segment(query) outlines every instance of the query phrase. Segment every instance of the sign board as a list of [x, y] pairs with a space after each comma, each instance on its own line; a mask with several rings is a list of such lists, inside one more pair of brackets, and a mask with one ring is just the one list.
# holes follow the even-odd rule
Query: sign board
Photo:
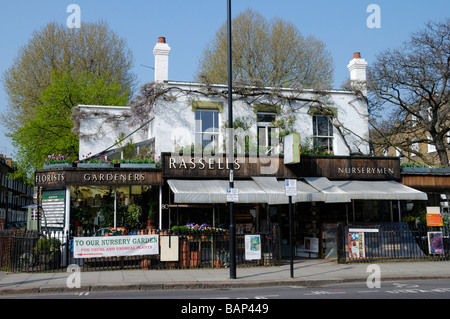
[[299, 163], [300, 161], [300, 135], [297, 133], [293, 133], [284, 137], [284, 164], [292, 164]]
[[427, 215], [426, 213], [427, 226], [443, 226], [443, 222], [441, 213], [440, 212], [440, 208], [439, 206], [435, 206], [433, 207], [427, 207]]
[[52, 228], [64, 228], [65, 218], [65, 190], [57, 190], [53, 191], [43, 191], [42, 203], [43, 215], [41, 221], [41, 227], [46, 226]]
[[227, 188], [227, 202], [237, 202], [238, 200], [238, 189], [236, 188]]
[[150, 255], [159, 254], [159, 239], [158, 235], [141, 235], [137, 236], [113, 236], [91, 237], [75, 237], [73, 241], [73, 252], [74, 258], [89, 258], [100, 257], [123, 256]]
[[304, 240], [304, 250], [308, 252], [312, 252], [317, 253], [319, 252], [319, 240], [318, 238], [310, 237], [305, 237]]
[[441, 215], [439, 214], [426, 214], [427, 226], [443, 226], [443, 220]]
[[365, 257], [365, 246], [364, 233], [354, 232], [349, 232], [348, 235], [348, 249], [349, 257], [352, 258], [360, 258]]
[[444, 253], [443, 236], [442, 232], [429, 232], [427, 233], [428, 239], [428, 243], [429, 253], [432, 254], [442, 254]]
[[260, 235], [245, 235], [245, 259], [248, 260], [257, 260], [261, 259], [261, 240]]
[[178, 261], [179, 259], [179, 237], [177, 236], [160, 236], [160, 241], [161, 251], [160, 260], [163, 261]]
[[285, 190], [286, 196], [296, 196], [297, 194], [297, 180], [295, 179], [286, 179], [285, 182]]

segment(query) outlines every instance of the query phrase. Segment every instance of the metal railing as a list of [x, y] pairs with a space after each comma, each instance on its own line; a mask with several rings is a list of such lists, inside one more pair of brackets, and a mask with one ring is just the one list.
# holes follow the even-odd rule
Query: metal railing
[[34, 272], [57, 271], [61, 271], [66, 264], [67, 256], [65, 248], [69, 238], [61, 232], [39, 233], [35, 231], [28, 231], [20, 229], [14, 229], [12, 230], [0, 230], [0, 270], [4, 271], [19, 272]]
[[[73, 258], [73, 254], [71, 254], [70, 263], [79, 265], [83, 271], [109, 270], [122, 269], [182, 269], [205, 268], [225, 268], [229, 266], [229, 234], [225, 231], [163, 231], [145, 232], [145, 231], [140, 234], [154, 234], [176, 238], [178, 245], [178, 257], [176, 261], [163, 261], [161, 258], [161, 253], [153, 255], [125, 256], [100, 257], [86, 258]], [[280, 248], [278, 227], [275, 225], [270, 233], [260, 233], [251, 235], [259, 235], [261, 252], [261, 258], [254, 260], [246, 260], [245, 255], [245, 234], [236, 234], [236, 262], [239, 267], [266, 266], [276, 265], [281, 263], [281, 252]]]
[[[152, 234], [162, 236], [167, 236], [172, 239], [176, 238], [178, 245], [178, 256], [172, 261], [162, 261], [161, 256], [161, 249], [158, 254], [150, 255], [100, 257], [84, 258], [76, 258], [73, 251], [74, 237], [58, 232], [39, 233], [35, 231], [17, 230], [1, 230], [0, 235], [0, 270], [14, 272], [28, 272], [65, 271], [67, 266], [71, 264], [76, 264], [84, 271], [131, 269], [177, 269], [200, 268], [220, 268], [229, 266], [229, 234], [225, 231], [158, 231], [154, 230], [142, 231], [140, 235]], [[259, 235], [259, 245], [261, 253], [261, 259], [246, 260], [245, 234], [236, 234], [236, 262], [239, 267], [264, 266], [276, 265], [281, 263], [281, 254], [279, 234], [279, 228], [275, 225], [268, 232], [251, 235]], [[106, 238], [105, 233], [97, 233], [97, 238]], [[119, 232], [110, 232], [117, 236], [123, 235]], [[95, 238], [93, 235], [82, 238]]]
[[421, 225], [402, 223], [389, 223], [391, 224], [371, 225], [339, 225], [337, 234], [338, 254], [338, 260], [340, 263], [361, 262], [368, 262], [388, 260], [450, 260], [450, 227], [428, 227], [425, 225]]

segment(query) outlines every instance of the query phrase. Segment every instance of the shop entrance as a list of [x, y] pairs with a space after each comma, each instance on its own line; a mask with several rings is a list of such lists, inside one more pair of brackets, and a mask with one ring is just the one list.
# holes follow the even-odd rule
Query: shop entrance
[[70, 233], [76, 236], [86, 236], [95, 235], [99, 230], [106, 229], [110, 229], [114, 231], [120, 231], [124, 234], [134, 234], [147, 227], [150, 222], [154, 224], [158, 222], [158, 203], [159, 187], [142, 185], [130, 185], [128, 186], [74, 186], [70, 187], [71, 194], [70, 203]]

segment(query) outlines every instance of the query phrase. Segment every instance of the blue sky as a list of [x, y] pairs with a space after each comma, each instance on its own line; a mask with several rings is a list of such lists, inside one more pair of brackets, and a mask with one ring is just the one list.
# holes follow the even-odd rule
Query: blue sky
[[[42, 0], [36, 1], [28, 0], [0, 1], [0, 75], [11, 66], [20, 47], [27, 43], [33, 31], [55, 21], [65, 24], [70, 14], [65, 11], [70, 4], [78, 4], [81, 9], [81, 23], [103, 20], [109, 24], [110, 28], [126, 39], [129, 47], [133, 51], [135, 62], [134, 71], [137, 75], [139, 86], [153, 79], [153, 70], [141, 65], [153, 66], [154, 60], [152, 50], [159, 36], [164, 36], [172, 49], [169, 64], [169, 80], [191, 81], [196, 70], [198, 60], [205, 46], [213, 37], [218, 28], [227, 20], [227, 0], [169, 0], [165, 1], [139, 0], [122, 1], [114, 0]], [[236, 15], [248, 8], [257, 10], [268, 18], [281, 17], [294, 23], [304, 35], [314, 35], [325, 43], [332, 56], [335, 66], [335, 88], [339, 88], [348, 76], [347, 65], [354, 52], [361, 52], [362, 57], [370, 64], [374, 62], [377, 54], [389, 48], [396, 48], [409, 38], [412, 33], [423, 28], [425, 23], [431, 20], [439, 21], [450, 16], [450, 1], [446, 0], [414, 1], [360, 0], [320, 0], [316, 1], [290, 0], [269, 1], [265, 0], [233, 0], [232, 5], [232, 16]], [[371, 4], [379, 5], [380, 10], [381, 28], [368, 28], [366, 21], [373, 12], [367, 12], [367, 7]], [[4, 135], [6, 129], [0, 126], [0, 153], [14, 157], [14, 150], [9, 141]], [[8, 103], [2, 86], [0, 92], [0, 113], [5, 111]]]

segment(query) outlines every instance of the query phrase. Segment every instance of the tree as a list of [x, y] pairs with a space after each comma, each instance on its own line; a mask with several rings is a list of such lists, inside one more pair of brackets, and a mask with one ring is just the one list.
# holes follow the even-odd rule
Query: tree
[[[450, 19], [440, 22], [429, 22], [424, 29], [416, 33], [398, 49], [388, 50], [377, 56], [377, 61], [368, 70], [368, 76], [369, 104], [373, 125], [376, 131], [377, 143], [381, 146], [392, 146], [405, 153], [411, 153], [421, 157], [427, 164], [433, 162], [415, 148], [416, 143], [423, 143], [434, 146], [441, 163], [448, 164], [448, 136], [450, 128], [450, 94], [449, 90], [450, 62]], [[377, 119], [389, 119], [389, 123], [382, 120], [373, 121]]]
[[[30, 142], [31, 137], [25, 135], [29, 129], [46, 126], [35, 122], [39, 119], [50, 121], [58, 116], [62, 126], [70, 126], [68, 107], [77, 104], [88, 104], [93, 100], [88, 91], [98, 89], [95, 93], [103, 92], [94, 98], [97, 104], [109, 104], [110, 100], [119, 100], [124, 104], [132, 95], [135, 88], [136, 76], [130, 71], [133, 64], [133, 57], [131, 51], [127, 48], [126, 41], [122, 39], [103, 22], [97, 23], [84, 23], [81, 29], [71, 29], [62, 24], [50, 23], [41, 29], [34, 32], [29, 42], [20, 49], [11, 67], [3, 73], [2, 80], [8, 101], [7, 111], [1, 115], [0, 120], [8, 130], [8, 136], [13, 139], [13, 143], [18, 149], [18, 163], [27, 163], [27, 158], [22, 156], [31, 156], [32, 162], [26, 167], [39, 167], [37, 161], [41, 154], [36, 147], [44, 145], [46, 141], [38, 141]], [[78, 90], [77, 98], [73, 99], [60, 110], [56, 109], [55, 101], [61, 101], [59, 95], [52, 97], [48, 94], [76, 95], [73, 90]], [[55, 146], [54, 151], [48, 144], [46, 150], [51, 154], [58, 151], [57, 144], [66, 145], [65, 140], [57, 140], [57, 133], [51, 140]], [[65, 151], [73, 153], [74, 143], [69, 143], [70, 147]], [[48, 112], [57, 110], [56, 117]], [[70, 81], [64, 85], [63, 79]]]
[[30, 119], [13, 133], [9, 134], [14, 144], [18, 148], [17, 155], [19, 165], [24, 171], [31, 172], [37, 168], [41, 168], [45, 160], [49, 154], [62, 154], [78, 158], [79, 141], [78, 136], [74, 131], [74, 122], [71, 117], [74, 107], [82, 103], [97, 105], [103, 103], [107, 105], [124, 105], [128, 98], [126, 92], [122, 92], [122, 88], [116, 81], [109, 84], [105, 79], [89, 72], [85, 72], [75, 76], [68, 67], [64, 72], [54, 71], [50, 85], [40, 95], [39, 104], [34, 110], [34, 117]]
[[[232, 47], [233, 65], [233, 78], [260, 86], [289, 87], [324, 89], [331, 88], [333, 80], [333, 62], [330, 54], [325, 48], [325, 44], [312, 36], [304, 38], [295, 25], [280, 18], [268, 21], [259, 13], [248, 9], [233, 19], [232, 24], [233, 43]], [[217, 32], [215, 37], [205, 49], [201, 58], [196, 76], [198, 82], [218, 83], [227, 83], [227, 28], [225, 23]]]

